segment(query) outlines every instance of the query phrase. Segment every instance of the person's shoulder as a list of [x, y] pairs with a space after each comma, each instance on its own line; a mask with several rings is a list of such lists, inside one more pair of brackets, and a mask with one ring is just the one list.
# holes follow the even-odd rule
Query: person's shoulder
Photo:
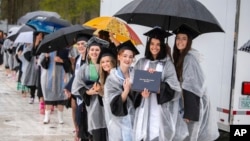
[[79, 70], [83, 71], [89, 66], [87, 65], [89, 64], [85, 63], [81, 65], [79, 69]]
[[184, 62], [184, 64], [188, 65], [189, 64], [190, 65], [195, 63], [196, 61], [197, 63], [197, 60], [195, 56], [191, 54], [188, 53], [185, 57]]
[[107, 76], [105, 84], [106, 83], [108, 82], [112, 84], [113, 82], [114, 84], [114, 80], [115, 82], [117, 77], [116, 74], [116, 70], [117, 72], [116, 68], [112, 68], [110, 71], [110, 74]]
[[199, 54], [200, 53], [196, 50], [193, 49], [189, 51], [185, 57], [185, 58], [190, 59], [195, 59], [196, 60]]
[[136, 63], [136, 64], [139, 63], [144, 62], [148, 60], [150, 60], [144, 57], [141, 58], [139, 58]]
[[201, 56], [201, 54], [196, 50], [190, 50], [185, 57], [184, 63], [187, 64], [191, 64], [189, 65], [193, 64], [191, 65], [196, 65], [196, 66], [200, 64]]
[[115, 75], [117, 69], [116, 68], [115, 66], [114, 69], [113, 67], [110, 71], [110, 74], [107, 76], [111, 76]]

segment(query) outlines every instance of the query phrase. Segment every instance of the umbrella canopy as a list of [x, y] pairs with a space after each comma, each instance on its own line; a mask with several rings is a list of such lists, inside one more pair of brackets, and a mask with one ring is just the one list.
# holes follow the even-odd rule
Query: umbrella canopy
[[13, 41], [15, 41], [15, 40], [20, 33], [30, 31], [35, 31], [35, 29], [27, 25], [21, 25], [23, 26], [13, 27], [8, 31], [8, 35], [7, 38]]
[[201, 33], [216, 32], [224, 32], [220, 25], [216, 19], [208, 9], [197, 0], [134, 0], [125, 6], [117, 12], [114, 16], [118, 17], [129, 23], [152, 27], [156, 26], [160, 26], [164, 29], [170, 31], [168, 30], [173, 30], [177, 28], [182, 24], [186, 24], [192, 27]]
[[24, 24], [30, 20], [31, 19], [37, 16], [42, 16], [49, 17], [54, 16], [52, 17], [60, 18], [60, 15], [58, 13], [50, 11], [45, 11], [37, 10], [39, 11], [35, 11], [29, 12], [22, 16], [18, 19], [17, 24]]
[[51, 52], [57, 50], [63, 49], [63, 48], [71, 46], [75, 43], [75, 39], [76, 35], [80, 33], [85, 34], [88, 36], [92, 36], [95, 29], [77, 24], [78, 25], [74, 25], [67, 27], [62, 28], [56, 31], [45, 36], [38, 47], [37, 52], [38, 54], [42, 52]]
[[14, 42], [15, 43], [33, 43], [33, 38], [34, 32], [32, 31], [28, 31], [26, 32], [21, 32], [17, 37]]
[[41, 32], [50, 33], [55, 31], [61, 28], [66, 27], [71, 25], [70, 22], [67, 21], [63, 19], [57, 18], [52, 16], [52, 17], [41, 16], [37, 16], [29, 20], [26, 24], [35, 28], [37, 31]]
[[91, 20], [83, 24], [86, 26], [89, 26], [93, 28], [95, 28], [99, 30], [104, 30], [113, 33], [115, 37], [118, 41], [122, 42], [126, 41], [130, 39], [136, 45], [142, 44], [141, 40], [140, 39], [130, 26], [121, 20], [117, 18], [113, 17], [105, 16], [101, 16], [103, 17], [98, 17]]

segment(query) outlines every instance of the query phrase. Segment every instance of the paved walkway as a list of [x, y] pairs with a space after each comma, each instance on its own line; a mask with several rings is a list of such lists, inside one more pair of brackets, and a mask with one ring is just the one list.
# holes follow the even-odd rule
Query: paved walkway
[[13, 79], [6, 76], [2, 67], [0, 67], [0, 141], [74, 141], [73, 133], [73, 129], [74, 131], [71, 114], [71, 109], [66, 109], [65, 107], [64, 114], [64, 124], [58, 124], [57, 115], [57, 109], [52, 113], [50, 117], [50, 123], [45, 125], [43, 123], [43, 117], [45, 116], [39, 114], [39, 103], [37, 97], [34, 104], [28, 104], [29, 98], [29, 94], [26, 98], [22, 98], [21, 93], [16, 90], [16, 83]]

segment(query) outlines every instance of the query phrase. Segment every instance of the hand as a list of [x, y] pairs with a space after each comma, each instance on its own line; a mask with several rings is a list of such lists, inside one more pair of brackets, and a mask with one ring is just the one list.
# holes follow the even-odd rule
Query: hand
[[101, 96], [103, 96], [104, 95], [103, 88], [100, 83], [96, 82], [95, 87], [96, 92]]
[[93, 87], [86, 91], [86, 94], [90, 95], [94, 95], [99, 93], [94, 89], [94, 85]]
[[101, 85], [100, 84], [96, 82], [96, 84], [95, 82], [92, 88], [97, 92], [101, 91]]
[[184, 119], [185, 122], [188, 123], [191, 121], [188, 119]]
[[63, 60], [58, 56], [57, 55], [54, 59], [54, 61], [59, 63], [63, 63]]
[[64, 89], [64, 93], [68, 99], [69, 98], [71, 97], [71, 92], [66, 89]]
[[149, 68], [148, 71], [149, 73], [153, 73], [157, 70], [150, 68]]
[[45, 53], [45, 57], [48, 58], [49, 57], [49, 53]]
[[18, 51], [17, 55], [18, 53], [18, 56], [20, 56], [22, 55], [22, 51]]
[[141, 95], [145, 98], [149, 97], [150, 93], [148, 90], [149, 89], [144, 88], [144, 89], [141, 93]]
[[124, 81], [123, 85], [124, 91], [128, 93], [129, 92], [131, 87], [130, 78], [126, 78]]

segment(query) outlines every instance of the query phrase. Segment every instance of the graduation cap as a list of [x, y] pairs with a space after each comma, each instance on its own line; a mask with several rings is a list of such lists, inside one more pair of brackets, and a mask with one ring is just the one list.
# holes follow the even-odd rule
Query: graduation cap
[[160, 29], [162, 28], [157, 26], [147, 32], [142, 35], [144, 35], [150, 38], [163, 39], [164, 39], [172, 35], [174, 35], [170, 33], [165, 31], [166, 30]]
[[118, 52], [121, 50], [132, 50], [130, 51], [134, 52], [135, 55], [139, 54], [139, 52], [131, 41], [132, 40], [127, 40], [127, 41], [121, 44], [117, 47]]
[[197, 36], [201, 33], [197, 31], [186, 24], [183, 24], [172, 32], [175, 34], [181, 33], [186, 34], [193, 39], [197, 37]]
[[94, 36], [90, 38], [87, 43], [88, 44], [88, 48], [89, 48], [94, 45], [100, 46], [102, 48], [108, 48], [109, 46], [109, 42], [100, 38]]
[[76, 35], [75, 40], [76, 42], [81, 41], [86, 41], [87, 42], [91, 37], [91, 35], [83, 34], [84, 33], [80, 33]]
[[109, 56], [114, 58], [115, 60], [116, 58], [116, 56], [117, 54], [113, 52], [110, 48], [103, 48], [102, 47], [101, 52], [98, 57], [97, 62], [97, 64], [99, 64], [101, 59], [104, 57]]

